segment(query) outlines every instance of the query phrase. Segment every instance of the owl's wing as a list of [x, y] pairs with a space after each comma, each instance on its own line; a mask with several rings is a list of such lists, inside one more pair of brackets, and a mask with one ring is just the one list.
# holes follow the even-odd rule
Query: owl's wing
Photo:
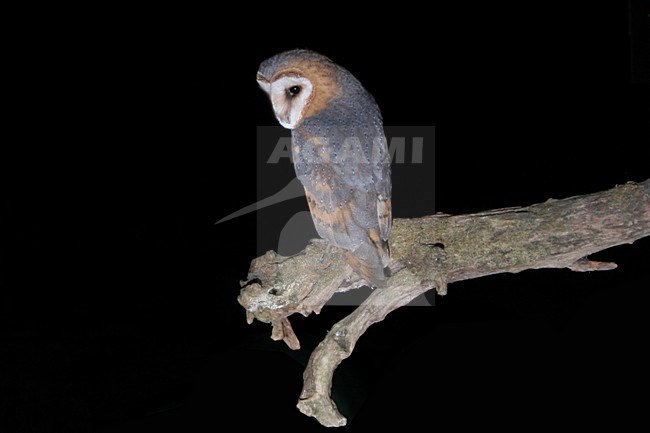
[[351, 260], [360, 261], [354, 268], [370, 281], [377, 282], [384, 279], [383, 270], [388, 264], [389, 254], [387, 241], [391, 228], [391, 199], [390, 160], [381, 122], [370, 118], [363, 122], [320, 122], [318, 130], [309, 130], [308, 125], [306, 133], [294, 135], [294, 145], [299, 147], [299, 153], [293, 155], [297, 174], [304, 186], [315, 226], [320, 236], [339, 246], [355, 253]]
[[387, 242], [392, 228], [392, 192], [390, 156], [387, 144], [387, 140], [380, 125], [377, 132], [377, 139], [372, 148], [371, 161], [375, 190], [377, 194], [377, 213], [381, 238]]
[[[344, 149], [352, 148], [352, 158], [342, 158], [341, 163], [337, 165], [339, 171], [343, 176], [350, 171], [348, 167], [353, 167], [353, 161], [357, 159], [354, 155], [358, 153], [362, 155], [360, 172], [357, 177], [352, 172], [352, 178], [358, 177], [364, 185], [366, 190], [371, 190], [368, 198], [375, 201], [377, 221], [380, 237], [384, 241], [388, 240], [392, 227], [392, 206], [391, 197], [392, 193], [390, 156], [386, 139], [378, 112], [376, 115], [367, 117], [364, 122], [352, 125], [352, 133], [347, 132], [351, 128], [342, 128], [338, 132], [344, 135], [338, 139], [345, 141], [346, 137], [354, 137], [351, 142], [351, 146], [344, 146]], [[358, 149], [354, 145], [359, 145]]]

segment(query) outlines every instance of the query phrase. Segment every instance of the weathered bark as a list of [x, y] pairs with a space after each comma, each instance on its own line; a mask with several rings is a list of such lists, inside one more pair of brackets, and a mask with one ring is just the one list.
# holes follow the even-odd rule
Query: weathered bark
[[[334, 370], [342, 360], [350, 356], [358, 339], [370, 325], [382, 320], [388, 313], [408, 303], [419, 295], [435, 287], [440, 296], [446, 294], [448, 283], [494, 274], [542, 268], [567, 268], [577, 271], [609, 270], [617, 266], [612, 263], [594, 262], [587, 259], [588, 255], [620, 244], [631, 243], [650, 234], [650, 179], [642, 183], [628, 183], [603, 192], [559, 200], [551, 200], [527, 207], [502, 209], [467, 215], [452, 216], [441, 214], [414, 219], [395, 219], [390, 242], [394, 271], [387, 288], [376, 290], [350, 315], [336, 324], [312, 354], [304, 375], [304, 386], [297, 407], [305, 414], [313, 416], [325, 426], [343, 426], [346, 421], [329, 397]], [[271, 251], [253, 261], [238, 301], [245, 307], [249, 322], [256, 319], [273, 324], [272, 338], [285, 341], [291, 348], [299, 349], [299, 343], [287, 317], [294, 313], [306, 315], [319, 311], [335, 292], [354, 289], [364, 284], [351, 271], [342, 252], [321, 240], [313, 240], [303, 252], [291, 257], [282, 257]]]

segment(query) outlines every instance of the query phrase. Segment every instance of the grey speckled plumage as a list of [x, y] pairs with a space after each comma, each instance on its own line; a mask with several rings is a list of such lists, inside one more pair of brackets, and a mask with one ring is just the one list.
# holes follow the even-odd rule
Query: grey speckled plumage
[[390, 255], [387, 242], [391, 231], [391, 178], [390, 161], [380, 112], [373, 98], [353, 75], [324, 56], [307, 50], [294, 50], [279, 54], [263, 62], [258, 72], [258, 81], [271, 97], [276, 115], [283, 125], [292, 128], [292, 149], [296, 174], [304, 186], [313, 220], [319, 235], [333, 244], [347, 250], [349, 262], [353, 269], [376, 288], [385, 285]]

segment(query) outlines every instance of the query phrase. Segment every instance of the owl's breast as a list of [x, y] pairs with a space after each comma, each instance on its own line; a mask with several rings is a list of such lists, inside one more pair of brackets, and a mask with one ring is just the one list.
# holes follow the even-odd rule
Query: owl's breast
[[297, 176], [299, 177], [309, 175], [318, 175], [324, 169], [331, 165], [332, 161], [332, 148], [327, 137], [315, 135], [303, 130], [299, 131], [292, 131], [292, 155]]

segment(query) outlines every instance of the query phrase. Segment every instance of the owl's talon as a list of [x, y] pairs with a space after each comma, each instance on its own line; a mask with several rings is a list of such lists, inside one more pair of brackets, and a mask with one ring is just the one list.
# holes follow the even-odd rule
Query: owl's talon
[[391, 277], [393, 276], [406, 267], [406, 265], [396, 260], [391, 260], [388, 267], [386, 269], [387, 274], [388, 273], [387, 277]]

